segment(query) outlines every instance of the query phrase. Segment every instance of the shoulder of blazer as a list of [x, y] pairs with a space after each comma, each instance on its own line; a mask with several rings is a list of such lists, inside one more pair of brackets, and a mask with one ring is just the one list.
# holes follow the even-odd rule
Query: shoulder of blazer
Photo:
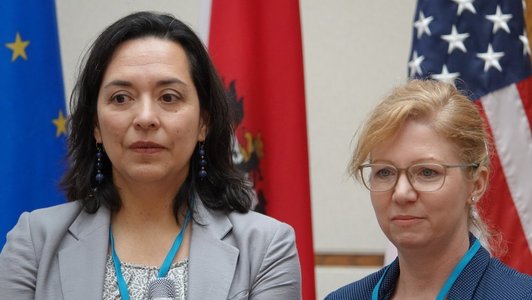
[[74, 201], [63, 204], [35, 210], [27, 214], [28, 221], [34, 242], [37, 245], [42, 245], [53, 236], [62, 235], [64, 236], [70, 226], [78, 216], [82, 210], [82, 207], [78, 201]]
[[269, 236], [270, 238], [279, 231], [290, 232], [293, 234], [294, 230], [290, 225], [277, 220], [273, 218], [253, 211], [245, 213], [232, 212], [227, 215], [233, 226], [233, 233], [238, 236], [247, 236], [252, 239], [254, 238], [264, 238]]
[[44, 246], [45, 244], [58, 243], [69, 233], [76, 239], [85, 234], [87, 234], [102, 226], [109, 226], [109, 210], [102, 206], [95, 214], [88, 214], [83, 208], [79, 200], [67, 203], [45, 208], [35, 210], [29, 213], [27, 216], [34, 244]]
[[521, 273], [507, 266], [494, 257], [490, 257], [488, 265], [480, 281], [475, 294], [475, 299], [486, 299], [486, 297], [493, 299], [532, 299], [532, 276]]
[[[339, 288], [328, 295], [324, 300], [358, 299], [370, 299], [374, 288], [386, 270], [386, 266], [376, 272], [372, 273], [361, 279]], [[385, 293], [389, 293], [391, 288], [395, 286], [395, 283], [398, 277], [399, 271], [398, 258], [390, 264], [389, 270], [381, 288], [381, 292], [385, 288]]]
[[194, 217], [199, 227], [203, 227], [203, 230], [208, 230], [213, 236], [222, 240], [229, 235], [235, 238], [250, 240], [257, 239], [263, 240], [273, 237], [278, 231], [289, 232], [293, 235], [295, 230], [289, 225], [273, 218], [250, 210], [246, 213], [217, 211], [205, 207], [198, 198]]
[[[254, 289], [269, 288], [268, 284], [276, 285], [275, 280], [284, 280], [283, 276], [287, 277], [296, 283], [285, 284], [290, 289], [299, 289], [299, 268], [294, 231], [290, 226], [274, 219], [251, 211], [246, 213], [227, 212], [208, 209], [198, 200], [195, 205], [193, 225], [189, 258], [189, 299], [226, 299], [249, 293]], [[262, 282], [254, 282], [258, 278], [263, 278]]]

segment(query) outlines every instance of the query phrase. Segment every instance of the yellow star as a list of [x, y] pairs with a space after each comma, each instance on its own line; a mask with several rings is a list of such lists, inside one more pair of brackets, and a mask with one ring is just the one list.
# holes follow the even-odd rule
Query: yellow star
[[65, 134], [66, 136], [66, 119], [65, 119], [62, 111], [60, 109], [58, 117], [52, 121], [56, 127], [56, 137], [58, 137], [62, 134]]
[[27, 60], [27, 56], [25, 50], [25, 49], [30, 43], [30, 41], [22, 41], [19, 33], [17, 31], [15, 42], [5, 44], [7, 48], [11, 49], [13, 52], [11, 61], [14, 62], [19, 56], [23, 58], [25, 60]]

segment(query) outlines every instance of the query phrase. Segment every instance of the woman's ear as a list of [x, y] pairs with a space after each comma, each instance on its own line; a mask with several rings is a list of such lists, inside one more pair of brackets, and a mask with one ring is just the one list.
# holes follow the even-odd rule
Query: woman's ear
[[101, 133], [99, 128], [96, 123], [95, 126], [93, 130], [94, 133], [94, 137], [97, 143], [102, 143]]
[[489, 178], [489, 173], [488, 169], [484, 166], [480, 166], [478, 170], [475, 173], [473, 180], [473, 189], [471, 194], [472, 198], [479, 199], [482, 197], [486, 190], [488, 184]]
[[99, 128], [99, 125], [97, 113], [95, 113], [95, 115], [93, 117], [93, 126], [94, 126], [93, 130], [93, 134], [95, 139], [97, 143], [102, 143], [102, 139], [101, 132]]
[[203, 111], [202, 111], [200, 115], [200, 125], [198, 137], [198, 141], [205, 141], [206, 137], [208, 133], [209, 127], [209, 115], [207, 112]]

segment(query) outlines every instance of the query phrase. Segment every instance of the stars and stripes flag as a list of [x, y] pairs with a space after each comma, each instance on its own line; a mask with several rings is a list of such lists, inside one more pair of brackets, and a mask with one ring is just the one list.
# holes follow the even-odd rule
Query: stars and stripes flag
[[3, 0], [0, 3], [0, 17], [1, 23], [0, 42], [0, 126], [2, 133], [0, 152], [0, 249], [4, 245], [7, 232], [13, 227], [22, 212], [64, 202], [64, 198], [58, 188], [58, 182], [64, 170], [63, 158], [65, 153], [66, 134], [65, 121], [65, 103], [54, 1], [27, 0], [23, 1]]
[[461, 89], [471, 92], [470, 98], [474, 100], [483, 114], [493, 140], [495, 153], [492, 159], [492, 174], [487, 193], [481, 203], [481, 213], [488, 224], [501, 233], [507, 244], [508, 250], [500, 259], [510, 266], [528, 274], [532, 274], [532, 135], [531, 127], [532, 113], [532, 82], [529, 44], [524, 19], [525, 2], [517, 0], [508, 1], [498, 0], [419, 0], [416, 9], [413, 33], [413, 44], [408, 64], [409, 76], [413, 78], [431, 78], [442, 81], [453, 82]]
[[237, 0], [204, 0], [206, 14], [203, 21], [203, 39], [208, 42], [208, 48], [215, 65], [229, 91], [236, 114], [234, 122], [236, 130], [235, 137], [234, 160], [253, 182], [257, 197], [255, 209], [289, 224], [294, 228], [301, 265], [303, 299], [315, 299], [314, 274], [314, 255], [313, 250], [306, 124], [302, 46], [298, 0], [277, 0], [259, 1]]

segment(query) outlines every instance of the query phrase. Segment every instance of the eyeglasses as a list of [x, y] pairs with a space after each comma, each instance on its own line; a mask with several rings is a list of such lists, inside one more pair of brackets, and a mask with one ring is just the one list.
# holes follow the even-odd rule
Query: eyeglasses
[[427, 163], [414, 164], [406, 168], [398, 168], [389, 164], [380, 164], [365, 164], [360, 166], [359, 169], [364, 185], [372, 192], [384, 192], [392, 190], [396, 185], [402, 171], [406, 171], [407, 178], [412, 187], [419, 192], [433, 192], [439, 190], [444, 184], [448, 168], [467, 168], [472, 167], [477, 168], [479, 164], [449, 164]]

